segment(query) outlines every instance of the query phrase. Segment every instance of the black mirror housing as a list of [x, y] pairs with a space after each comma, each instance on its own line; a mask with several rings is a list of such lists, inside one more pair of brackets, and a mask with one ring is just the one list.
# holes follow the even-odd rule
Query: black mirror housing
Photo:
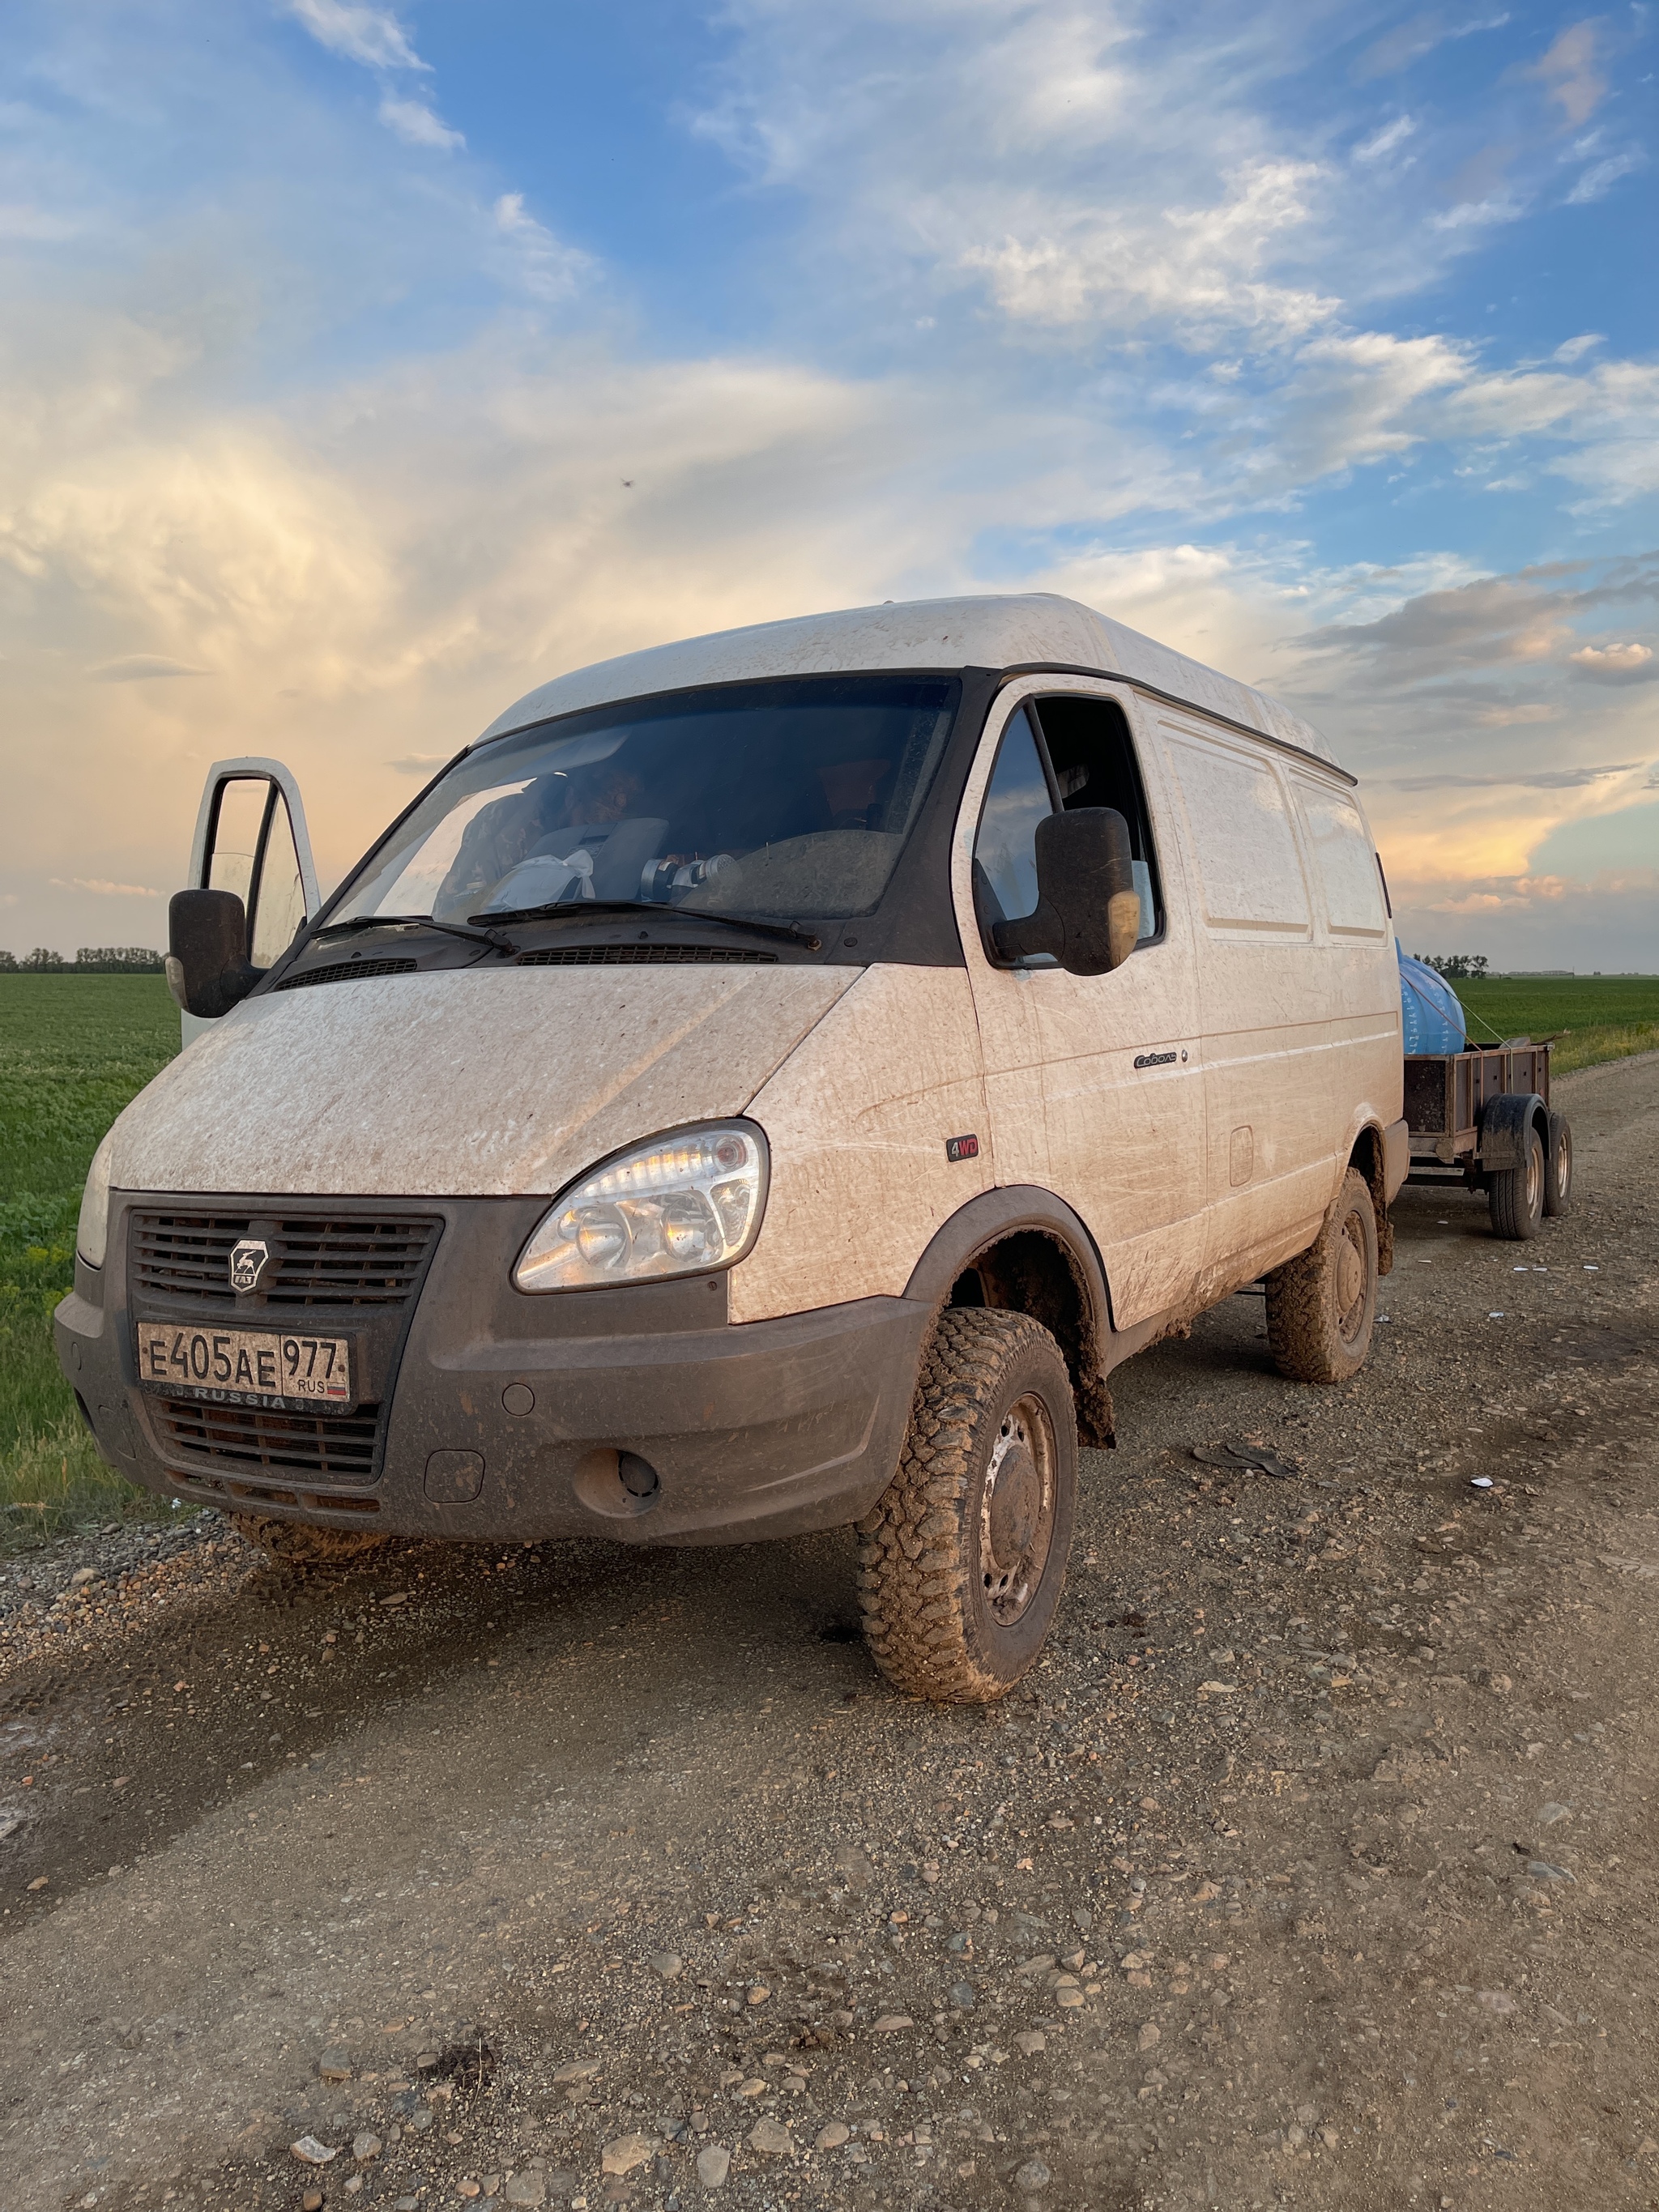
[[181, 1010], [200, 1018], [217, 1018], [247, 995], [265, 971], [254, 968], [248, 960], [246, 919], [242, 900], [234, 893], [212, 890], [187, 890], [173, 895], [169, 905], [169, 951], [166, 965], [169, 990]]
[[1114, 809], [1084, 808], [1048, 815], [1037, 825], [1034, 842], [1039, 902], [1030, 916], [994, 923], [991, 933], [998, 956], [1009, 962], [1036, 954], [1050, 954], [1070, 973], [1085, 976], [1103, 974], [1121, 964], [1133, 949], [1139, 932], [1139, 896], [1134, 884], [1130, 832], [1124, 815]]

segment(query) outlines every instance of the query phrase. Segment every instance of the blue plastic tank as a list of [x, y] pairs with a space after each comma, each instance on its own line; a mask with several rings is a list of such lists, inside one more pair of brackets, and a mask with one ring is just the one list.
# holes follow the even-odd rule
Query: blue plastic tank
[[1466, 1049], [1466, 1024], [1461, 1003], [1449, 982], [1434, 969], [1397, 949], [1401, 991], [1403, 1052], [1406, 1056], [1455, 1054]]

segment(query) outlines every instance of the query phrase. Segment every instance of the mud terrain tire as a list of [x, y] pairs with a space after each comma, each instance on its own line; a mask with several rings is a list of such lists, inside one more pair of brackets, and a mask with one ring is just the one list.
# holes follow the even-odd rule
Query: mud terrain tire
[[1378, 1241], [1373, 1200], [1364, 1176], [1350, 1168], [1317, 1238], [1308, 1250], [1266, 1276], [1266, 1313], [1269, 1348], [1281, 1373], [1309, 1383], [1332, 1384], [1349, 1380], [1363, 1364], [1369, 1350], [1376, 1316], [1378, 1274]]
[[284, 1565], [346, 1565], [382, 1548], [388, 1539], [353, 1531], [321, 1528], [278, 1518], [234, 1514], [228, 1516], [238, 1534]]
[[860, 1606], [868, 1645], [880, 1671], [901, 1691], [939, 1703], [991, 1702], [1011, 1689], [1040, 1654], [1060, 1597], [1075, 1513], [1078, 1453], [1074, 1400], [1066, 1365], [1054, 1339], [1030, 1316], [981, 1308], [945, 1310], [924, 1351], [903, 1455], [889, 1488], [860, 1524]]

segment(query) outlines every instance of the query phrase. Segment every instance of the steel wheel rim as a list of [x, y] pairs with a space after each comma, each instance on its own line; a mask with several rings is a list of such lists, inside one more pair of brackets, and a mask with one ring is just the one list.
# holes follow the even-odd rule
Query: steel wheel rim
[[[1343, 1224], [1333, 1278], [1338, 1331], [1346, 1344], [1353, 1344], [1363, 1328], [1368, 1296], [1365, 1235], [1363, 1222], [1357, 1211], [1350, 1213]], [[1348, 1275], [1353, 1286], [1344, 1298], [1344, 1277]]]
[[1569, 1188], [1571, 1178], [1571, 1139], [1564, 1134], [1558, 1142], [1553, 1180], [1556, 1195], [1559, 1200], [1564, 1200]]
[[1056, 1497], [1056, 1453], [1053, 1429], [1045, 1404], [1033, 1393], [1020, 1397], [1004, 1414], [982, 1486], [980, 1516], [980, 1572], [986, 1607], [1001, 1627], [1013, 1626], [1028, 1610], [1042, 1580], [1053, 1542]]
[[1526, 1207], [1528, 1216], [1537, 1212], [1541, 1203], [1543, 1170], [1542, 1147], [1535, 1143], [1528, 1146], [1525, 1180]]

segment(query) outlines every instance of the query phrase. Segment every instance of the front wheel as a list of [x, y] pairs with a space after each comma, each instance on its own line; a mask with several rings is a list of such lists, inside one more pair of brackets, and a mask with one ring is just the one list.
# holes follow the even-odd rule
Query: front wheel
[[1358, 1370], [1367, 1356], [1375, 1320], [1379, 1268], [1376, 1216], [1369, 1184], [1358, 1171], [1350, 1168], [1317, 1238], [1309, 1249], [1266, 1277], [1266, 1316], [1269, 1346], [1279, 1370], [1291, 1379], [1325, 1385], [1346, 1381]]
[[1516, 1166], [1492, 1171], [1488, 1177], [1490, 1213], [1495, 1235], [1511, 1241], [1526, 1241], [1537, 1235], [1546, 1207], [1547, 1176], [1544, 1145], [1535, 1127], [1529, 1127], [1522, 1133], [1521, 1161]]
[[942, 1314], [924, 1355], [903, 1455], [891, 1484], [860, 1525], [860, 1602], [867, 1643], [879, 1670], [901, 1691], [941, 1703], [985, 1703], [1006, 1694], [1041, 1652], [1060, 1596], [1075, 1513], [1078, 1450], [1074, 1404], [1067, 1366], [1053, 1337], [1030, 1316], [992, 1309], [951, 1309]]

